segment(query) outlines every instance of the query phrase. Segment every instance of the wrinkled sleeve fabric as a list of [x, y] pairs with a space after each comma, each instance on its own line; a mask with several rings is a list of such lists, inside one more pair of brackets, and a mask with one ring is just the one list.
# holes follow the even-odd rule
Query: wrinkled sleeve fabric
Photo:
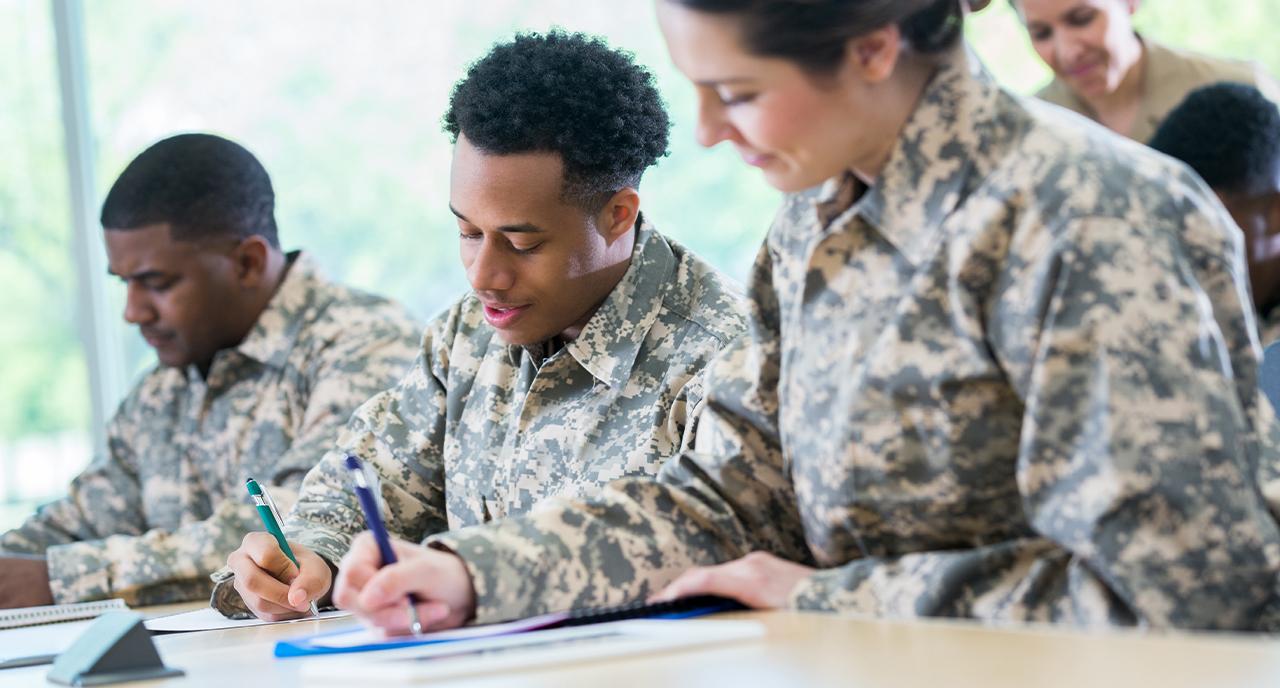
[[[440, 348], [447, 324], [435, 323], [424, 334], [416, 359], [395, 386], [374, 393], [350, 417], [344, 429], [316, 439], [313, 456], [324, 456], [317, 465], [313, 459], [284, 525], [288, 538], [309, 548], [336, 568], [354, 536], [365, 529], [365, 518], [350, 486], [344, 457], [349, 453], [361, 459], [378, 477], [384, 503], [383, 516], [392, 535], [416, 541], [446, 527], [441, 462], [446, 406], [443, 381], [447, 368], [447, 351]], [[215, 574], [211, 606], [229, 617], [250, 615], [233, 586], [232, 572], [226, 567]]]
[[[260, 519], [248, 499], [229, 498], [217, 503], [209, 517], [183, 524], [172, 530], [148, 527], [141, 502], [143, 496], [135, 473], [129, 472], [128, 463], [115, 458], [107, 472], [90, 470], [97, 494], [111, 493], [107, 503], [117, 503], [120, 516], [103, 520], [96, 504], [89, 518], [98, 530], [91, 536], [71, 538], [46, 550], [52, 591], [58, 603], [122, 596], [133, 604], [158, 604], [198, 598], [209, 592], [209, 574], [223, 564], [228, 553], [236, 548], [246, 532], [260, 528]], [[304, 474], [316, 463], [358, 403], [385, 386], [408, 365], [413, 342], [376, 328], [329, 344], [316, 354], [315, 363], [305, 372], [307, 403], [290, 445], [271, 465], [270, 474], [258, 477], [270, 486], [272, 496], [283, 510], [292, 506]], [[73, 485], [69, 503], [85, 502], [83, 485]], [[125, 448], [127, 433], [113, 432], [113, 447]], [[117, 448], [112, 454], [128, 457], [130, 453]]]
[[134, 451], [127, 438], [131, 435], [130, 421], [138, 402], [136, 392], [123, 402], [108, 426], [108, 451], [95, 458], [85, 470], [72, 480], [66, 496], [41, 507], [19, 527], [0, 536], [0, 552], [45, 555], [51, 563], [50, 582], [55, 602], [62, 603], [105, 597], [110, 593], [110, 573], [101, 567], [102, 557], [94, 557], [81, 565], [70, 565], [59, 556], [70, 547], [81, 542], [93, 542], [104, 548], [106, 533], [124, 533], [128, 537], [141, 536], [145, 531], [145, 517], [141, 508], [141, 492]]
[[447, 352], [438, 352], [439, 333], [427, 332], [424, 349], [408, 374], [393, 389], [385, 390], [363, 404], [351, 420], [337, 445], [305, 479], [300, 497], [286, 523], [291, 538], [308, 547], [336, 566], [345, 554], [355, 536], [366, 529], [365, 517], [353, 492], [344, 458], [349, 454], [359, 458], [378, 478], [386, 525], [392, 536], [417, 542], [429, 534], [448, 528], [444, 497], [443, 454], [447, 414], [445, 384]]
[[726, 349], [708, 368], [705, 397], [697, 414], [696, 449], [666, 462], [657, 479], [637, 478], [614, 481], [597, 497], [587, 501], [547, 500], [525, 516], [449, 532], [431, 538], [431, 546], [460, 554], [472, 575], [477, 595], [476, 619], [481, 622], [520, 617], [551, 610], [619, 603], [650, 595], [690, 566], [730, 560], [756, 549], [767, 549], [793, 560], [809, 561], [777, 432], [779, 353], [778, 307], [771, 283], [771, 253], [766, 246], [757, 259], [752, 286], [751, 334]]

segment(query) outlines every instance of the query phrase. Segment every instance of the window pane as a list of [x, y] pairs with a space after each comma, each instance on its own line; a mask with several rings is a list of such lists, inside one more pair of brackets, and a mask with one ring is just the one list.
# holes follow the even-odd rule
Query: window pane
[[455, 220], [446, 208], [451, 144], [439, 125], [454, 82], [464, 74], [466, 65], [518, 28], [544, 31], [554, 25], [602, 35], [654, 69], [674, 116], [673, 153], [644, 180], [644, 206], [651, 221], [737, 277], [743, 277], [776, 209], [778, 195], [728, 149], [699, 150], [692, 134], [693, 92], [670, 65], [648, 2], [487, 0], [483, 3], [443, 2], [172, 2], [165, 0], [129, 0], [118, 3], [87, 3], [91, 85], [99, 149], [99, 178], [104, 191], [129, 158], [153, 140], [184, 130], [212, 130], [242, 142], [263, 160], [277, 188], [279, 225], [284, 246], [310, 249], [332, 276], [400, 298], [425, 319], [467, 290], [458, 257]]
[[36, 502], [63, 494], [67, 483], [82, 467], [90, 455], [90, 395], [84, 357], [75, 322], [76, 275], [69, 244], [72, 236], [64, 157], [53, 33], [48, 4], [23, 0], [0, 0], [0, 146], [6, 161], [0, 168], [0, 272], [5, 282], [0, 297], [0, 532], [19, 523]]

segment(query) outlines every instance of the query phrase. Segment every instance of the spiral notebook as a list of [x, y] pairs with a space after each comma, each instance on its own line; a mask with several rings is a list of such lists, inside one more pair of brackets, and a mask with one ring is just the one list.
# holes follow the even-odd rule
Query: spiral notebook
[[635, 619], [681, 619], [722, 612], [746, 609], [738, 601], [714, 596], [703, 595], [656, 603], [634, 603], [616, 607], [584, 609], [553, 613], [504, 623], [473, 626], [419, 635], [384, 637], [379, 632], [363, 628], [349, 629], [278, 642], [274, 651], [276, 658], [386, 650], [510, 635], [529, 632]]
[[99, 601], [70, 604], [42, 606], [0, 610], [0, 630], [95, 618], [108, 611], [127, 610], [127, 606], [121, 598]]

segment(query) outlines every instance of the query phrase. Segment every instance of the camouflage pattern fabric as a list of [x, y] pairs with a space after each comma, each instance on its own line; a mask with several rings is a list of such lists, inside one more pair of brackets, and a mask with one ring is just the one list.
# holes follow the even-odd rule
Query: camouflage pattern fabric
[[[696, 418], [704, 398], [702, 373], [711, 358], [746, 331], [746, 302], [739, 289], [691, 253], [645, 225], [638, 232], [631, 266], [576, 339], [548, 357], [545, 345], [525, 347], [504, 344], [484, 319], [481, 302], [469, 294], [429, 325], [417, 363], [399, 385], [376, 396], [360, 407], [336, 448], [306, 477], [300, 497], [285, 526], [290, 539], [305, 544], [335, 566], [366, 525], [343, 462], [347, 452], [361, 458], [379, 477], [387, 528], [396, 537], [417, 542], [434, 533], [529, 511], [538, 501], [552, 495], [589, 496], [614, 478], [656, 474], [662, 460], [692, 446], [697, 429]], [[214, 607], [231, 616], [248, 614], [224, 569], [212, 599]]]
[[46, 555], [52, 591], [58, 604], [117, 596], [136, 604], [156, 604], [203, 598], [210, 592], [209, 576], [249, 531], [263, 528], [243, 485], [250, 475], [268, 486], [283, 510], [292, 505], [303, 476], [324, 454], [358, 405], [399, 378], [411, 365], [422, 330], [400, 306], [325, 280], [306, 255], [291, 254], [292, 266], [251, 332], [238, 347], [218, 352], [205, 380], [193, 365], [183, 369], [158, 367], [147, 373], [120, 406], [108, 428], [109, 450], [72, 481], [68, 496], [43, 507], [22, 526], [0, 536], [0, 551]]
[[571, 607], [620, 603], [652, 594], [691, 566], [725, 562], [759, 549], [820, 569], [792, 592], [791, 607], [890, 617], [946, 616], [1077, 625], [1252, 629], [1275, 625], [1280, 549], [1277, 421], [1257, 389], [1258, 350], [1239, 230], [1190, 170], [1051, 106], [1017, 98], [998, 88], [974, 60], [958, 50], [932, 78], [874, 187], [864, 188], [850, 175], [788, 198], [758, 257], [748, 292], [755, 305], [749, 338], [712, 365], [697, 448], [666, 463], [658, 479], [616, 481], [595, 499], [552, 501], [523, 517], [440, 535], [429, 544], [460, 554], [473, 576], [481, 623]]

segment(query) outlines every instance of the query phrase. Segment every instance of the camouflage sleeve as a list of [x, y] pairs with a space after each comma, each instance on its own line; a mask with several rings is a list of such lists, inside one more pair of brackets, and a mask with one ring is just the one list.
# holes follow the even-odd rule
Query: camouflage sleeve
[[446, 394], [442, 381], [432, 371], [432, 357], [424, 353], [401, 383], [367, 401], [352, 419], [338, 446], [306, 477], [300, 499], [286, 522], [291, 536], [337, 566], [356, 534], [366, 529], [364, 515], [351, 487], [344, 460], [347, 453], [356, 456], [377, 475], [383, 507], [383, 516], [389, 532], [396, 537], [420, 543], [427, 535], [447, 529], [442, 458], [446, 417]]
[[[100, 531], [113, 534], [99, 539], [88, 538], [51, 547], [46, 553], [54, 599], [60, 603], [120, 596], [134, 604], [159, 604], [193, 599], [209, 594], [209, 575], [225, 562], [226, 555], [238, 546], [245, 533], [261, 526], [255, 508], [236, 491], [237, 498], [224, 499], [215, 506], [209, 517], [170, 530], [144, 529], [141, 514], [131, 528], [99, 526]], [[285, 510], [294, 503], [302, 476], [316, 463], [358, 403], [394, 380], [409, 363], [414, 341], [402, 331], [371, 328], [323, 351], [307, 374], [310, 385], [306, 409], [293, 434], [293, 441], [270, 468], [271, 497]], [[134, 509], [140, 509], [136, 483], [110, 498], [135, 502]], [[94, 521], [102, 524], [95, 505]], [[111, 489], [121, 489], [117, 480]]]
[[[132, 450], [116, 430], [110, 434], [111, 454], [96, 461], [72, 482], [67, 497], [43, 508], [21, 528], [5, 536], [6, 548], [11, 541], [39, 542], [47, 561], [51, 593], [58, 604], [121, 596], [133, 605], [159, 604], [197, 598], [209, 590], [202, 578], [211, 568], [199, 570], [210, 548], [219, 546], [219, 541], [210, 542], [210, 526], [222, 523], [213, 519], [183, 527], [175, 532], [147, 529], [138, 479], [133, 467]], [[39, 551], [34, 547], [24, 547], [29, 551]]]
[[107, 533], [141, 534], [145, 529], [145, 517], [142, 512], [134, 449], [127, 439], [132, 434], [129, 429], [137, 398], [136, 392], [120, 406], [107, 429], [108, 452], [94, 459], [87, 468], [73, 480], [65, 497], [41, 507], [19, 527], [0, 536], [0, 551], [17, 553], [46, 554], [49, 548], [84, 540], [97, 540]]
[[[1249, 327], [1216, 319], [1215, 312], [1245, 312], [1240, 303], [1211, 305], [1203, 284], [1188, 268], [1193, 259], [1174, 235], [1150, 242], [1123, 221], [1083, 219], [1042, 262], [1040, 295], [1023, 308], [996, 318], [997, 345], [1026, 404], [1016, 476], [1029, 523], [1039, 536], [947, 552], [925, 552], [890, 559], [868, 558], [816, 574], [793, 593], [795, 606], [894, 616], [936, 615], [1068, 621], [1079, 625], [1136, 624], [1155, 627], [1250, 628], [1273, 616], [1277, 582], [1273, 576], [1280, 553], [1263, 544], [1276, 541], [1276, 525], [1254, 485], [1253, 467], [1260, 458], [1252, 413], [1244, 411], [1233, 375], [1232, 351]], [[1237, 289], [1214, 292], [1214, 298], [1230, 300]], [[1256, 381], [1250, 368], [1233, 372]]]
[[780, 449], [777, 429], [778, 311], [771, 284], [771, 257], [765, 248], [757, 259], [752, 298], [760, 308], [752, 313], [751, 336], [739, 339], [708, 366], [706, 397], [697, 416], [696, 452], [687, 452], [665, 464], [656, 480], [639, 478], [617, 480], [591, 501], [548, 500], [524, 516], [433, 536], [430, 545], [460, 554], [471, 572], [477, 595], [476, 620], [486, 622], [575, 607], [617, 604], [652, 594], [690, 566], [726, 561], [760, 548], [800, 562], [812, 561], [803, 539], [795, 497]]
[[[355, 327], [352, 331], [366, 334], [344, 339], [327, 347], [322, 357], [323, 365], [317, 368], [302, 429], [275, 467], [271, 494], [283, 513], [288, 513], [298, 500], [310, 475], [329, 463], [335, 441], [354, 432], [366, 412], [405, 371], [412, 369], [418, 338], [407, 321], [387, 317], [381, 328], [376, 320], [368, 327]], [[210, 574], [214, 586], [210, 596], [211, 606], [231, 617], [249, 613], [234, 590], [230, 569], [224, 566]], [[246, 522], [219, 551], [215, 569], [239, 546], [245, 532], [261, 529], [259, 518], [250, 503], [236, 505]], [[299, 537], [305, 525], [286, 519], [285, 530], [290, 540], [303, 542], [328, 559], [324, 550]]]

